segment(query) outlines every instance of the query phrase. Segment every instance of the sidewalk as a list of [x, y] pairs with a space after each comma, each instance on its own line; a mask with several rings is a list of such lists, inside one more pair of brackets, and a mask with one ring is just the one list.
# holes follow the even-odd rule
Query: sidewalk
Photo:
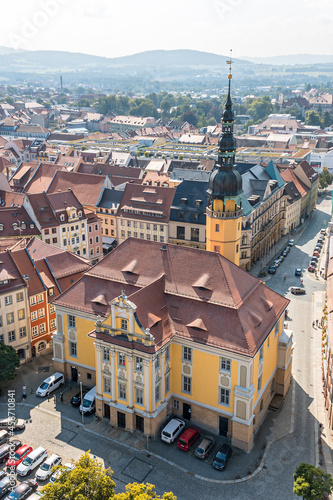
[[[322, 330], [318, 325], [313, 328], [314, 334], [313, 342], [314, 344], [313, 371], [314, 389], [314, 407], [315, 415], [319, 423], [323, 425], [322, 429], [316, 428], [315, 431], [316, 455], [316, 467], [322, 466], [326, 472], [333, 476], [333, 463], [332, 459], [333, 441], [333, 433], [329, 426], [327, 413], [324, 400], [322, 380], [322, 356], [321, 352], [322, 340]], [[315, 292], [313, 299], [313, 322], [320, 321], [322, 317], [325, 300], [325, 292]], [[319, 443], [319, 438], [321, 438], [321, 446]]]

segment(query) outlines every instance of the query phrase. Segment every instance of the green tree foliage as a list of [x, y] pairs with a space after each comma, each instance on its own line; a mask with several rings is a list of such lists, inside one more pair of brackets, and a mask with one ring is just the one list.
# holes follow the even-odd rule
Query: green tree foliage
[[268, 115], [278, 110], [277, 105], [272, 106], [271, 100], [269, 96], [265, 96], [261, 97], [248, 99], [245, 104], [246, 114], [250, 114], [255, 122], [264, 120]]
[[293, 491], [297, 496], [301, 496], [306, 500], [314, 500], [323, 498], [325, 494], [330, 494], [333, 489], [333, 481], [332, 477], [321, 469], [317, 468], [310, 464], [305, 463], [301, 463], [296, 470], [294, 477], [294, 484]]
[[323, 170], [319, 177], [319, 185], [321, 189], [325, 189], [330, 185], [332, 184], [333, 180], [333, 176], [330, 174], [329, 174], [328, 170]]
[[87, 451], [75, 464], [75, 468], [72, 471], [66, 470], [56, 479], [54, 483], [50, 483], [43, 487], [42, 491], [44, 500], [61, 500], [65, 499], [72, 500], [178, 500], [172, 493], [165, 493], [161, 496], [157, 495], [153, 484], [143, 484], [135, 483], [126, 485], [124, 493], [114, 494], [115, 484], [112, 479], [113, 473], [111, 469], [104, 469], [101, 463], [96, 458], [92, 458]]
[[196, 126], [198, 122], [198, 117], [193, 111], [189, 110], [183, 113], [180, 118], [182, 121], [186, 121], [190, 124]]
[[104, 469], [101, 463], [98, 462], [96, 458], [92, 458], [87, 451], [75, 464], [75, 468], [71, 471], [65, 470], [54, 483], [48, 483], [42, 490], [43, 494], [43, 499], [48, 500], [60, 500], [64, 499], [73, 500], [108, 500], [114, 497], [114, 492], [115, 484], [112, 478], [113, 472], [109, 469]]
[[91, 106], [91, 102], [90, 100], [85, 98], [82, 98], [77, 101], [77, 106], [80, 107], [89, 107]]
[[136, 500], [134, 499], [141, 500], [178, 500], [171, 492], [165, 493], [161, 496], [157, 495], [155, 489], [154, 485], [147, 483], [146, 484], [132, 483], [125, 486], [126, 492], [117, 494], [114, 496], [115, 500]]
[[306, 111], [305, 116], [305, 125], [318, 126], [322, 126], [322, 122], [321, 115], [317, 112], [313, 110], [308, 110], [310, 111]]
[[4, 343], [0, 342], [0, 381], [11, 380], [15, 378], [16, 374], [16, 369], [20, 366], [20, 362], [16, 350], [10, 346], [4, 344]]

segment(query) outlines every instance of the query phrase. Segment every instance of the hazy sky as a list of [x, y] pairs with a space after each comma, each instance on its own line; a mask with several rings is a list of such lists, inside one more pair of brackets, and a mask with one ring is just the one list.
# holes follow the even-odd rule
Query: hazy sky
[[194, 49], [226, 55], [232, 46], [234, 57], [249, 56], [266, 56], [303, 53], [320, 54], [332, 54], [333, 0], [170, 0], [163, 2], [156, 0], [60, 0], [13, 0], [1, 3], [2, 28], [0, 34], [0, 45], [29, 50], [47, 49], [80, 52], [110, 57], [116, 57], [154, 49]]

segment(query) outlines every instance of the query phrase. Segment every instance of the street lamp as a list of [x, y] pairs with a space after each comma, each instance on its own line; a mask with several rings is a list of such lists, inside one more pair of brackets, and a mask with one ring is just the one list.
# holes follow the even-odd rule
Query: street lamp
[[[80, 387], [81, 401], [81, 405], [82, 411], [81, 409], [82, 421], [83, 426], [84, 424], [84, 420], [83, 403], [83, 396], [82, 383], [80, 380]], [[79, 378], [80, 376], [80, 371], [78, 374]]]

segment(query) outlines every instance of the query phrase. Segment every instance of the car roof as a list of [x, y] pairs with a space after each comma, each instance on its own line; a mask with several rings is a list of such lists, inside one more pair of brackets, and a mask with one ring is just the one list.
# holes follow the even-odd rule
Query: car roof
[[57, 454], [53, 454], [51, 455], [46, 459], [45, 463], [50, 463], [56, 459], [56, 458], [61, 457]]
[[30, 448], [31, 448], [32, 451], [32, 447], [26, 444], [22, 445], [18, 450], [15, 451], [18, 453], [25, 451]]
[[229, 444], [224, 443], [219, 449], [219, 451], [227, 451], [232, 448], [231, 447]]
[[20, 493], [26, 490], [30, 487], [30, 485], [26, 483], [22, 483], [18, 485], [14, 490], [16, 493]]

